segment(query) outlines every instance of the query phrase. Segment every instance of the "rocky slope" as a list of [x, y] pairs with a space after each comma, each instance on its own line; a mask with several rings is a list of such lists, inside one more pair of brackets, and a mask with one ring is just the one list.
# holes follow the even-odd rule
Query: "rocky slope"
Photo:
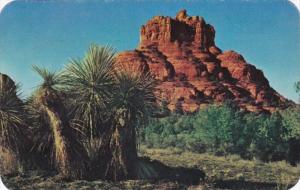
[[214, 44], [215, 32], [214, 27], [207, 23], [202, 17], [196, 16], [188, 16], [186, 10], [181, 10], [175, 18], [160, 16], [154, 17], [141, 27], [140, 36], [140, 43], [136, 49], [132, 51], [126, 51], [119, 54], [117, 58], [119, 64], [133, 72], [144, 72], [151, 71], [160, 82], [158, 89], [156, 93], [160, 100], [165, 102], [170, 110], [181, 108], [185, 111], [192, 112], [210, 103], [219, 103], [229, 100], [236, 103], [242, 109], [255, 112], [272, 112], [279, 108], [283, 108], [291, 103], [273, 89], [269, 84], [262, 71], [258, 69], [253, 65], [247, 63], [243, 56], [233, 51], [222, 51]]

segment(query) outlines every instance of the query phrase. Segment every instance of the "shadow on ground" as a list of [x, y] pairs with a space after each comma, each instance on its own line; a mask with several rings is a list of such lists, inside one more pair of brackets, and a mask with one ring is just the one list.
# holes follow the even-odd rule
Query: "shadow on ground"
[[205, 176], [206, 176], [204, 172], [200, 170], [195, 168], [175, 167], [171, 167], [164, 164], [156, 160], [150, 160], [150, 158], [146, 157], [143, 157], [139, 158], [139, 163], [137, 167], [137, 172], [140, 179], [148, 179], [165, 180], [174, 181], [187, 185], [196, 185], [205, 180]]

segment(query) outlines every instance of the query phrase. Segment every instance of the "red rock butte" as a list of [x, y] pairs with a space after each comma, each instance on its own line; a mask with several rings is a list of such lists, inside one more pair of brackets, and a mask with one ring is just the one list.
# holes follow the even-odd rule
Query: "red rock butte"
[[204, 18], [197, 16], [188, 16], [186, 10], [181, 10], [175, 18], [160, 16], [154, 17], [141, 27], [140, 36], [140, 43], [137, 49], [120, 53], [117, 58], [117, 62], [125, 68], [135, 72], [152, 72], [159, 81], [158, 89], [156, 93], [159, 100], [165, 102], [170, 110], [174, 110], [179, 107], [188, 112], [193, 112], [212, 103], [221, 103], [229, 100], [235, 103], [242, 109], [254, 112], [270, 112], [287, 107], [291, 102], [283, 97], [272, 88], [270, 86], [262, 71], [258, 69], [253, 65], [247, 63], [243, 56], [233, 51], [222, 51], [216, 46], [214, 41], [216, 33], [213, 26], [205, 22]]

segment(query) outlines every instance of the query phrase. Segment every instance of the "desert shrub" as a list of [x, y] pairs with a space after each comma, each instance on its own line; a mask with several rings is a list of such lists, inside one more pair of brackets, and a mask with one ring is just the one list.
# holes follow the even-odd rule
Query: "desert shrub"
[[27, 137], [28, 133], [28, 127], [27, 122], [28, 116], [25, 111], [24, 104], [19, 97], [18, 88], [13, 82], [9, 83], [10, 82], [4, 83], [0, 78], [0, 174], [15, 174], [19, 173], [22, 168], [27, 164], [28, 158], [28, 146], [30, 146], [30, 142]]
[[159, 147], [157, 148], [175, 147], [185, 149], [196, 152], [201, 151], [197, 148], [201, 147], [201, 143], [200, 139], [197, 139], [197, 134], [195, 134], [194, 124], [194, 120], [193, 116], [187, 115], [173, 114], [167, 117], [159, 119], [152, 119], [148, 125], [142, 130], [140, 135], [141, 143], [146, 145], [149, 147]]
[[236, 131], [234, 135], [235, 140], [234, 153], [238, 154], [243, 158], [249, 159], [253, 158], [253, 144], [259, 125], [260, 121], [265, 117], [262, 115], [257, 115], [253, 113], [246, 113], [248, 114], [243, 114], [241, 119], [239, 128]]
[[283, 159], [285, 156], [286, 151], [288, 148], [287, 144], [283, 138], [282, 138], [286, 132], [286, 130], [282, 124], [282, 118], [280, 114], [281, 113], [275, 112], [269, 117], [263, 118], [265, 119], [260, 120], [258, 129], [256, 134], [254, 138], [253, 149], [254, 155], [258, 158], [263, 161], [278, 160]]
[[298, 150], [300, 145], [300, 113], [299, 108], [295, 107], [269, 114], [261, 114], [249, 113], [240, 111], [230, 104], [224, 104], [222, 105], [212, 105], [193, 114], [178, 114], [174, 113], [167, 117], [158, 119], [152, 119], [148, 126], [141, 131], [141, 143], [149, 147], [161, 148], [174, 147], [194, 152], [208, 152], [219, 155], [237, 154], [246, 159], [256, 158], [263, 161], [267, 161], [286, 160], [295, 165], [300, 159], [300, 151]]
[[240, 123], [240, 119], [239, 112], [234, 111], [230, 106], [226, 104], [222, 106], [214, 105], [210, 106], [206, 109], [199, 111], [195, 117], [195, 128], [197, 132], [206, 144], [209, 150], [216, 153], [225, 154], [233, 149], [234, 144], [236, 141], [236, 135], [239, 131]]
[[282, 136], [283, 139], [287, 145], [288, 149], [287, 148], [286, 158], [290, 163], [294, 165], [298, 162], [300, 161], [300, 153], [299, 149], [300, 145], [300, 110], [299, 106], [297, 106], [285, 110], [280, 112], [280, 113], [282, 117], [282, 125], [285, 130], [285, 132]]
[[282, 160], [284, 159], [288, 161], [292, 164], [294, 164], [299, 161], [300, 157], [299, 151], [300, 139], [299, 137], [300, 133], [300, 125], [299, 108], [293, 107], [288, 109], [281, 111], [276, 112], [267, 117], [265, 116], [257, 120], [258, 126], [257, 131], [255, 135], [252, 149], [253, 149], [254, 156], [264, 161], [271, 161]]

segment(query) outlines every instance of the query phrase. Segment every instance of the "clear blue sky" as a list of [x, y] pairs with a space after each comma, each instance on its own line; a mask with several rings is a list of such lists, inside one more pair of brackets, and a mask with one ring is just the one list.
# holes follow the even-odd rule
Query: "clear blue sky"
[[175, 1], [170, 0], [162, 1], [91, 1], [77, 0], [77, 2], [65, 0], [37, 1], [25, 1], [19, 0], [7, 6], [0, 15], [0, 72], [8, 74], [15, 80], [21, 83], [23, 94], [28, 95], [37, 84], [40, 79], [31, 69], [31, 64], [42, 65], [50, 69], [60, 69], [68, 62], [69, 58], [77, 58], [82, 57], [90, 43], [107, 44], [113, 45], [119, 51], [134, 49], [138, 43], [140, 26], [155, 15], [175, 16], [178, 10], [185, 8], [190, 15], [199, 15], [204, 17], [206, 21], [214, 26], [216, 30], [216, 43], [223, 50], [234, 50], [242, 54], [248, 62], [263, 70], [272, 87], [286, 97], [297, 101], [298, 97], [293, 86], [295, 82], [300, 80], [300, 21], [299, 14], [293, 6], [285, 0], [245, 1], [212, 0], [192, 1]]

